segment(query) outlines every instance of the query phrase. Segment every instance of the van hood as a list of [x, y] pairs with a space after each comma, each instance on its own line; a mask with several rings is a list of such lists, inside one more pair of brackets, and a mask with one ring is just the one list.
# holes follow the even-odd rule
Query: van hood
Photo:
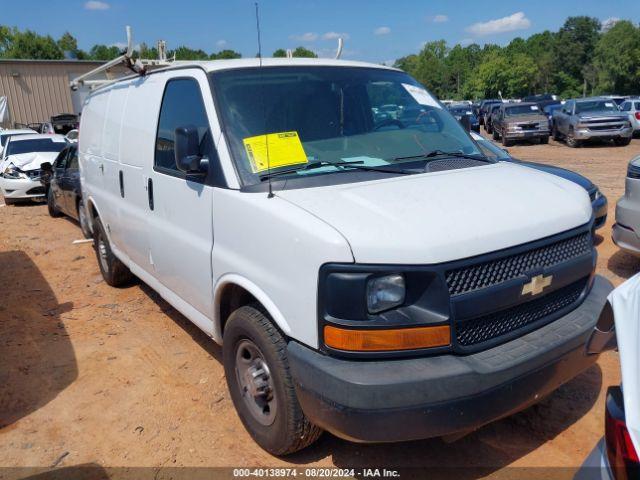
[[576, 184], [550, 174], [515, 164], [500, 162], [492, 165], [415, 175], [410, 175], [381, 180], [314, 188], [278, 191], [277, 195], [300, 207], [334, 227], [347, 239], [357, 263], [433, 264], [461, 259], [498, 250], [544, 238], [588, 223], [592, 215], [592, 209], [587, 192]]
[[24, 171], [39, 169], [43, 163], [48, 162], [53, 163], [60, 152], [30, 152], [28, 153], [12, 155], [8, 156], [4, 162], [3, 166], [11, 164]]

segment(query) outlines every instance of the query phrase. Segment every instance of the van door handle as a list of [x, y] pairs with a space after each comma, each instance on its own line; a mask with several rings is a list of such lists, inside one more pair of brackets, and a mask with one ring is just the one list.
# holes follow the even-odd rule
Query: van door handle
[[119, 172], [119, 179], [120, 193], [122, 198], [124, 198], [125, 195], [124, 190], [124, 185], [123, 172], [121, 169]]
[[151, 178], [149, 178], [147, 184], [148, 199], [149, 205], [150, 210], [154, 210], [153, 186], [153, 183]]

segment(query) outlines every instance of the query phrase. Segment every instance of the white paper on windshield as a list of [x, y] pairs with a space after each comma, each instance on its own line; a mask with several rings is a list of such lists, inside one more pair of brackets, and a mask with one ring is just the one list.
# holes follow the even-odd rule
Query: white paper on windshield
[[533, 105], [532, 107], [531, 105], [531, 110], [535, 111], [539, 110], [538, 106]]
[[438, 103], [425, 89], [409, 84], [402, 83], [402, 85], [405, 89], [419, 104], [438, 108], [442, 108]]
[[614, 107], [614, 104], [611, 102], [605, 102], [605, 106], [609, 108]]

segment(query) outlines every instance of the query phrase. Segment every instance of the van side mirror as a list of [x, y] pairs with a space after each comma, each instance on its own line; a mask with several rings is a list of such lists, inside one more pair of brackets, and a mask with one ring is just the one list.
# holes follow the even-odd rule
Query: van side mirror
[[470, 116], [465, 114], [461, 116], [460, 122], [467, 132], [471, 130], [471, 125]]
[[208, 159], [201, 154], [199, 137], [197, 127], [192, 125], [175, 128], [175, 143], [174, 148], [175, 162], [178, 169], [188, 174], [206, 174], [208, 167]]

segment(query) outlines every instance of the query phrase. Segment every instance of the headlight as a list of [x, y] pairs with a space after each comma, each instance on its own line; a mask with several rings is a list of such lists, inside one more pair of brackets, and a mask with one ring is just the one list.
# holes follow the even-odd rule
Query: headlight
[[378, 313], [400, 305], [404, 303], [406, 290], [404, 276], [400, 274], [387, 275], [387, 276], [372, 278], [367, 283], [366, 294], [368, 311], [371, 313]]
[[26, 174], [22, 172], [16, 167], [13, 164], [9, 164], [5, 169], [3, 172], [3, 176], [6, 178], [11, 179], [26, 179], [28, 178]]
[[639, 156], [630, 161], [630, 162], [628, 166], [627, 175], [629, 178], [636, 179], [640, 179], [640, 156]]

